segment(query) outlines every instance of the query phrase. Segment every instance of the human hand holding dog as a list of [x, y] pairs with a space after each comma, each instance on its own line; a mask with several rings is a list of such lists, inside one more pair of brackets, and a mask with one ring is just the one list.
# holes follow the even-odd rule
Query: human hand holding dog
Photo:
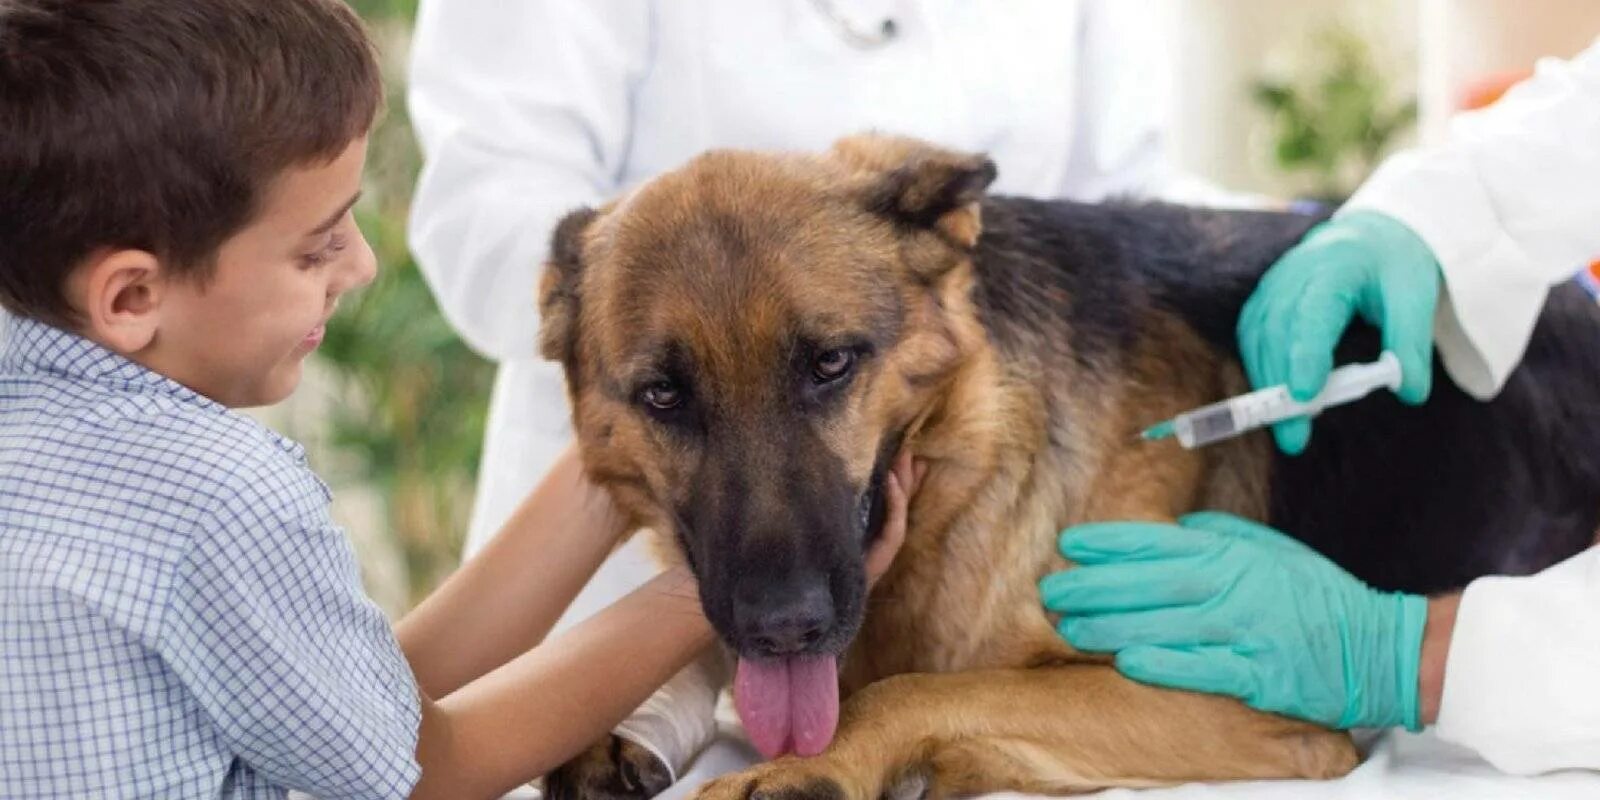
[[869, 588], [876, 585], [889, 568], [904, 542], [907, 527], [908, 509], [911, 496], [915, 493], [927, 471], [927, 462], [915, 461], [908, 451], [901, 451], [886, 479], [885, 492], [886, 516], [879, 538], [867, 552], [865, 564]]
[[1129, 678], [1160, 686], [1236, 696], [1258, 710], [1281, 713], [1339, 728], [1403, 726], [1420, 729], [1419, 662], [1430, 604], [1420, 596], [1376, 591], [1303, 544], [1268, 527], [1227, 514], [1204, 512], [1183, 517], [1177, 525], [1136, 522], [1091, 523], [1066, 530], [1058, 542], [1063, 555], [1081, 566], [1045, 577], [1039, 588], [1046, 607], [1063, 615], [1059, 633], [1081, 651], [1116, 651], [1116, 667]]

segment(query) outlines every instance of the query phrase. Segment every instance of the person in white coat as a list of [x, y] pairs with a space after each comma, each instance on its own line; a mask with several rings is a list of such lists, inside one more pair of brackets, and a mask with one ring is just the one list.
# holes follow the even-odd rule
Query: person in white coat
[[[1047, 607], [1063, 613], [1062, 635], [1082, 649], [1117, 652], [1117, 667], [1130, 677], [1165, 686], [1235, 695], [1255, 707], [1341, 727], [1433, 727], [1439, 738], [1471, 748], [1501, 771], [1522, 775], [1600, 766], [1600, 546], [1529, 577], [1482, 577], [1455, 594], [1430, 598], [1377, 592], [1280, 532], [1222, 514], [1188, 516], [1175, 526], [1117, 522], [1068, 529], [1061, 550], [1081, 566], [1046, 578], [1040, 590]], [[1316, 395], [1328, 377], [1334, 346], [1356, 313], [1381, 329], [1385, 348], [1400, 355], [1403, 402], [1426, 401], [1435, 346], [1452, 381], [1481, 400], [1494, 396], [1521, 358], [1550, 287], [1600, 256], [1600, 46], [1600, 40], [1570, 62], [1550, 60], [1493, 107], [1454, 119], [1447, 144], [1398, 155], [1384, 164], [1339, 211], [1271, 267], [1240, 315], [1238, 330], [1247, 373], [1257, 388], [1285, 384], [1303, 400]], [[1279, 446], [1291, 455], [1314, 443], [1309, 419], [1276, 428]], [[1162, 586], [1218, 586], [1177, 599]], [[1217, 641], [1194, 647], [1195, 630], [1228, 632]]]
[[[425, 157], [410, 226], [411, 246], [447, 318], [473, 349], [499, 363], [467, 552], [476, 552], [535, 484], [571, 436], [559, 366], [538, 359], [535, 289], [552, 227], [569, 209], [598, 203], [714, 147], [821, 150], [843, 135], [870, 129], [922, 137], [953, 148], [987, 152], [1000, 166], [996, 192], [1093, 200], [1116, 194], [1240, 202], [1172, 169], [1165, 136], [1172, 44], [1162, 4], [1121, 0], [1017, 0], [1004, 6], [960, 0], [677, 0], [657, 3], [644, 0], [422, 0], [413, 45], [409, 106]], [[685, 673], [640, 714], [671, 741], [653, 744], [676, 770], [707, 738], [707, 713], [673, 714], [666, 707], [713, 703], [712, 679]], [[654, 570], [634, 543], [611, 559], [569, 609], [559, 631], [647, 580]]]

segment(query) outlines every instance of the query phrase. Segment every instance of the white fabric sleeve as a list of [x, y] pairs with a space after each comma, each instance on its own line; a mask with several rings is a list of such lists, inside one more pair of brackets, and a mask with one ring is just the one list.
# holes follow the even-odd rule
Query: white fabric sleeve
[[1474, 749], [1498, 769], [1513, 774], [1532, 774], [1564, 769], [1600, 770], [1600, 635], [1600, 548], [1592, 548], [1534, 576], [1481, 578], [1468, 586], [1462, 599], [1450, 645], [1436, 731], [1440, 738]]
[[1443, 364], [1456, 383], [1480, 400], [1494, 396], [1520, 360], [1550, 287], [1568, 278], [1600, 255], [1600, 104], [1600, 46], [1599, 42], [1569, 62], [1550, 58], [1540, 63], [1537, 72], [1488, 109], [1461, 115], [1452, 121], [1447, 143], [1397, 155], [1384, 163], [1340, 212], [1361, 209], [1383, 212], [1404, 222], [1430, 246], [1442, 267], [1443, 290], [1434, 333]]
[[675, 784], [684, 775], [688, 766], [717, 735], [716, 707], [720, 693], [729, 678], [726, 661], [720, 649], [713, 647], [697, 661], [680, 672], [652, 696], [631, 716], [612, 731], [617, 735], [635, 743], [657, 755], [667, 767]]
[[569, 209], [603, 200], [615, 191], [629, 144], [632, 89], [650, 61], [651, 5], [637, 0], [425, 0], [420, 7], [412, 49], [409, 108], [426, 159], [413, 204], [409, 230], [411, 247], [447, 319], [474, 350], [498, 361], [535, 357], [538, 322], [535, 290], [553, 226]]

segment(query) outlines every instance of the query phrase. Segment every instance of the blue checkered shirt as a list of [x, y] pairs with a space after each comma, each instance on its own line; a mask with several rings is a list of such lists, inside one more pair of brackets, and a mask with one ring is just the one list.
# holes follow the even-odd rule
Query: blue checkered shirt
[[349, 541], [329, 517], [329, 491], [307, 467], [301, 448], [250, 419], [80, 337], [35, 322], [12, 320], [0, 340], [0, 798], [282, 798], [290, 788], [322, 798], [403, 798], [420, 775], [414, 756], [419, 719], [416, 685], [384, 616], [363, 593]]

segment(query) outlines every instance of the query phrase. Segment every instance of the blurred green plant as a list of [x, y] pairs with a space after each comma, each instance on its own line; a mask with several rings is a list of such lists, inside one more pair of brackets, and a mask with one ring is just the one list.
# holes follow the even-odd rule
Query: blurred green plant
[[350, 6], [363, 18], [372, 23], [386, 23], [399, 21], [408, 25], [414, 19], [419, 0], [348, 0]]
[[1345, 199], [1376, 166], [1391, 145], [1417, 122], [1417, 103], [1414, 95], [1395, 100], [1395, 89], [1374, 64], [1370, 48], [1362, 38], [1339, 24], [1317, 33], [1311, 53], [1311, 80], [1297, 82], [1260, 80], [1253, 87], [1253, 100], [1272, 116], [1275, 163], [1282, 171], [1304, 175], [1317, 199], [1335, 202]]
[[354, 0], [351, 5], [364, 17], [384, 59], [389, 105], [370, 137], [365, 194], [356, 215], [378, 258], [379, 270], [373, 284], [349, 299], [329, 324], [318, 358], [334, 372], [338, 398], [329, 415], [332, 445], [355, 460], [360, 480], [381, 492], [389, 533], [405, 558], [412, 601], [424, 596], [459, 563], [462, 537], [467, 527], [494, 366], [467, 349], [443, 318], [406, 244], [405, 229], [420, 159], [404, 105], [404, 62], [416, 0]]

